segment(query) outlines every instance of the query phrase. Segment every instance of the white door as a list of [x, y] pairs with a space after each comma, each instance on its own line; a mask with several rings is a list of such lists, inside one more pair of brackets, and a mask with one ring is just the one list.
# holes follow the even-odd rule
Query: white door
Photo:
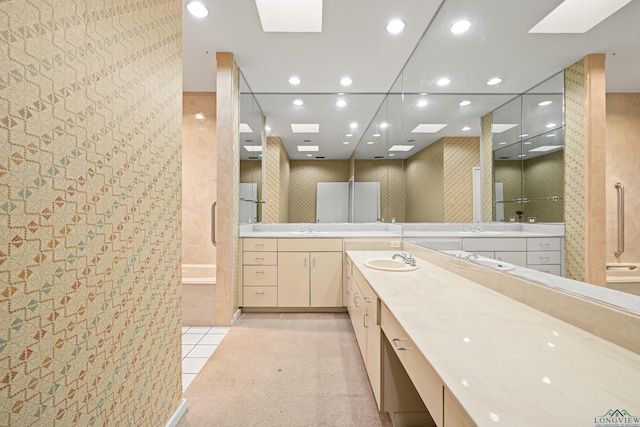
[[354, 182], [354, 223], [369, 223], [379, 221], [380, 217], [380, 182]]
[[257, 220], [257, 203], [253, 201], [257, 200], [257, 183], [239, 183], [239, 224], [255, 223]]
[[472, 167], [472, 189], [473, 197], [472, 201], [473, 211], [473, 223], [482, 222], [482, 182], [481, 167]]
[[316, 213], [316, 222], [321, 223], [331, 223], [335, 222], [344, 223], [348, 222], [349, 182], [317, 182], [317, 188]]
[[495, 222], [504, 222], [504, 211], [503, 182], [496, 182], [495, 185]]

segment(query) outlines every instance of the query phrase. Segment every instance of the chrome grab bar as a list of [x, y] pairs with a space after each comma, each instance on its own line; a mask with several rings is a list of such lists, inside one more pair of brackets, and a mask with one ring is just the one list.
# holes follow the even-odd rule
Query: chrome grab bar
[[217, 246], [216, 237], [216, 211], [217, 201], [218, 200], [214, 201], [211, 207], [211, 240], [214, 247]]
[[618, 201], [618, 246], [617, 250], [614, 254], [617, 259], [624, 253], [624, 186], [619, 182], [614, 185], [617, 191]]

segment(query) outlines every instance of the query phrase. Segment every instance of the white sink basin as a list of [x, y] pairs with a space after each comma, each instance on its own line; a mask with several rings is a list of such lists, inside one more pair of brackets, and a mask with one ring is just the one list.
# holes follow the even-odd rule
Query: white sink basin
[[504, 232], [496, 231], [460, 231], [459, 234], [468, 235], [476, 235], [480, 236], [489, 235], [502, 235], [506, 234]]
[[364, 265], [370, 268], [379, 270], [388, 271], [409, 271], [416, 270], [419, 266], [412, 266], [400, 260], [391, 259], [387, 258], [373, 258], [375, 259], [370, 259], [364, 262]]
[[290, 235], [305, 235], [314, 236], [327, 234], [330, 232], [324, 231], [292, 231], [294, 232], [289, 232]]
[[471, 262], [478, 264], [498, 270], [503, 271], [509, 271], [515, 268], [512, 264], [507, 263], [503, 261], [492, 259], [485, 259], [479, 258], [481, 259], [472, 259]]

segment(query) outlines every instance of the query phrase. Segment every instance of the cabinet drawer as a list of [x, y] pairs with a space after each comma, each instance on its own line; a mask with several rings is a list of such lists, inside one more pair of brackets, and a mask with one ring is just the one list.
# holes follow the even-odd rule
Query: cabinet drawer
[[553, 251], [561, 249], [561, 238], [557, 237], [558, 238], [527, 238], [527, 251], [545, 251], [549, 250]]
[[277, 265], [277, 252], [244, 252], [243, 257], [243, 265]]
[[468, 238], [463, 238], [462, 249], [466, 251], [474, 252], [479, 251], [526, 251], [527, 243], [525, 238], [500, 238], [496, 237], [482, 238]]
[[246, 307], [277, 307], [277, 287], [249, 286], [250, 287], [245, 286], [243, 289], [243, 305]]
[[278, 245], [279, 251], [305, 251], [309, 252], [314, 251], [337, 251], [342, 252], [342, 239], [328, 238], [292, 238], [290, 239], [278, 239]]
[[243, 280], [245, 286], [277, 286], [277, 266], [243, 266]]
[[270, 239], [248, 238], [243, 239], [243, 251], [277, 251], [278, 248], [277, 244], [279, 239]]
[[560, 265], [554, 264], [556, 265], [527, 265], [527, 268], [538, 271], [556, 275], [561, 275], [561, 269]]
[[477, 424], [473, 421], [448, 389], [445, 386], [444, 393], [444, 413], [445, 427], [475, 427]]
[[389, 310], [386, 305], [382, 304], [381, 311], [381, 326], [387, 339], [393, 348], [433, 419], [438, 427], [443, 427], [443, 393], [444, 387], [439, 377], [425, 357], [417, 348], [414, 343], [397, 320]]
[[537, 265], [542, 264], [560, 264], [561, 260], [560, 251], [536, 251], [532, 252], [527, 252], [527, 264], [533, 264]]
[[358, 288], [362, 294], [360, 303], [365, 305], [367, 318], [366, 323], [368, 326], [379, 324], [379, 319], [378, 306], [377, 302], [378, 300], [377, 296], [368, 283], [358, 268], [353, 268], [353, 276]]

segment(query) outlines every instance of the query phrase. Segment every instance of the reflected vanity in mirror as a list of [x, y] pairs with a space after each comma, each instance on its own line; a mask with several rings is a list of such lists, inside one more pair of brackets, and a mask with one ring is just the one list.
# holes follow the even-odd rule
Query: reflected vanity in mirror
[[264, 208], [264, 198], [263, 193], [264, 174], [262, 164], [262, 155], [265, 145], [264, 130], [264, 116], [258, 103], [243, 75], [240, 73], [240, 92], [239, 99], [240, 121], [239, 125], [240, 141], [240, 173], [239, 196], [239, 224], [263, 222]]

